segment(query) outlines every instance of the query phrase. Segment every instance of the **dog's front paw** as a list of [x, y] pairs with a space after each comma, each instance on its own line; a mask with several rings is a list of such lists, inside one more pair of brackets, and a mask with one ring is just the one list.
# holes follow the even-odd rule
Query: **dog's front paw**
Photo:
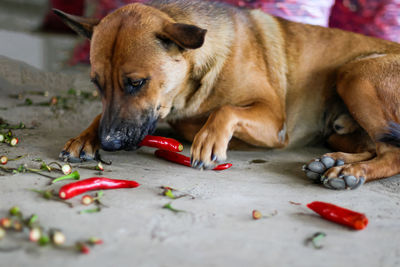
[[214, 128], [202, 128], [195, 137], [191, 149], [191, 161], [192, 167], [199, 169], [212, 169], [217, 164], [226, 160], [226, 153], [230, 139], [231, 138], [230, 134], [224, 134], [222, 129], [218, 130]]
[[97, 157], [99, 146], [99, 142], [96, 136], [93, 136], [89, 134], [83, 134], [69, 140], [65, 145], [63, 149], [59, 155], [60, 160], [69, 162], [74, 163], [86, 161], [95, 160]]

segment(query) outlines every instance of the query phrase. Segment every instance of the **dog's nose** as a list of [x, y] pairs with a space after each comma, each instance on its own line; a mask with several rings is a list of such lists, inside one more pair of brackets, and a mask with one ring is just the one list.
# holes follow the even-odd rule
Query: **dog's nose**
[[121, 150], [122, 148], [122, 140], [119, 138], [115, 136], [114, 137], [110, 135], [106, 135], [105, 137], [101, 137], [100, 139], [101, 148], [106, 151], [112, 151]]

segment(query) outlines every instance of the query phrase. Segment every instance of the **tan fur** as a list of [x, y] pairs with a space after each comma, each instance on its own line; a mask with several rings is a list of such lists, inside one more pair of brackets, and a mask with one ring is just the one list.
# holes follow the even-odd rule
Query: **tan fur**
[[[399, 123], [400, 45], [385, 41], [337, 30], [295, 23], [267, 15], [258, 10], [250, 11], [199, 1], [169, 1], [152, 1], [148, 6], [136, 3], [120, 8], [103, 19], [94, 27], [91, 50], [92, 78], [96, 78], [104, 91], [101, 123], [105, 120], [138, 118], [141, 113], [150, 110], [158, 117], [164, 118], [186, 138], [193, 142], [191, 153], [195, 163], [208, 167], [226, 158], [226, 150], [232, 137], [251, 145], [275, 148], [293, 147], [310, 143], [323, 133], [332, 147], [339, 147], [349, 152], [361, 152], [353, 157], [346, 156], [347, 164], [332, 171], [332, 175], [349, 171], [370, 180], [398, 173], [398, 167], [391, 171], [387, 169], [400, 160], [398, 148], [376, 142], [390, 121]], [[167, 34], [166, 29], [171, 29], [175, 23], [194, 25], [207, 31], [203, 45], [195, 50], [174, 46], [164, 50], [154, 36]], [[132, 79], [152, 77], [147, 87], [129, 98], [124, 91], [124, 80], [127, 76]], [[366, 162], [356, 166], [354, 162], [368, 159], [375, 155], [372, 168], [366, 168]], [[76, 155], [78, 146], [71, 145], [71, 140], [64, 149]], [[333, 132], [336, 124], [343, 124], [345, 130]], [[182, 40], [171, 40], [179, 45]], [[361, 142], [354, 142], [355, 138], [361, 138]], [[93, 126], [91, 131], [99, 131]], [[201, 38], [191, 36], [183, 38]]]

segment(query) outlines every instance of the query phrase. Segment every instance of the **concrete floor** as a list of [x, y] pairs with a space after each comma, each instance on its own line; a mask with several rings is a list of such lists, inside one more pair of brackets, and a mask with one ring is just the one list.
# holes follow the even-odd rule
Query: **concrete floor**
[[[43, 226], [62, 229], [67, 237], [67, 243], [72, 244], [77, 240], [95, 236], [102, 238], [105, 244], [94, 248], [90, 255], [80, 255], [76, 253], [48, 248], [38, 248], [24, 238], [14, 239], [6, 238], [0, 242], [0, 250], [18, 246], [17, 250], [10, 252], [0, 252], [1, 266], [191, 266], [400, 266], [400, 190], [398, 177], [367, 184], [355, 191], [333, 191], [308, 182], [301, 170], [302, 164], [325, 152], [325, 148], [305, 148], [288, 151], [229, 151], [229, 161], [235, 165], [229, 170], [220, 172], [198, 171], [161, 160], [153, 157], [153, 149], [143, 148], [135, 152], [102, 153], [103, 157], [114, 162], [103, 175], [113, 178], [133, 179], [142, 184], [138, 189], [132, 189], [105, 191], [103, 202], [109, 207], [96, 214], [78, 214], [84, 207], [79, 204], [80, 197], [70, 200], [76, 207], [70, 208], [59, 202], [45, 200], [26, 189], [32, 188], [41, 189], [53, 188], [57, 190], [64, 183], [48, 186], [48, 179], [34, 174], [0, 175], [0, 217], [6, 216], [8, 207], [18, 205], [27, 214], [37, 213]], [[38, 125], [36, 129], [14, 130], [21, 142], [15, 149], [0, 143], [0, 155], [6, 155], [10, 158], [27, 153], [27, 158], [6, 165], [11, 167], [23, 163], [37, 167], [32, 159], [40, 157], [46, 161], [55, 161], [64, 143], [70, 138], [80, 133], [101, 109], [100, 101], [88, 102], [76, 106], [76, 110], [52, 112], [49, 107], [21, 107], [22, 100], [12, 99], [7, 95], [30, 90], [48, 90], [50, 95], [65, 94], [69, 88], [92, 90], [85, 72], [78, 74], [47, 73], [33, 68], [23, 63], [0, 57], [0, 117], [14, 123], [22, 121], [28, 126]], [[354, 231], [324, 220], [303, 206], [314, 200], [329, 202], [365, 213], [371, 221], [365, 230]], [[172, 206], [188, 212], [175, 214], [161, 207], [171, 200], [160, 195], [162, 185], [174, 187], [194, 195], [195, 199], [183, 198], [172, 201]], [[327, 233], [320, 251], [305, 245], [306, 238], [319, 231]], [[256, 221], [251, 218], [252, 209], [258, 209], [265, 215], [278, 211], [276, 216]], [[94, 171], [79, 169], [83, 179], [96, 175]], [[159, 134], [170, 135], [170, 130], [161, 127]], [[264, 159], [265, 163], [250, 163], [254, 159]], [[33, 101], [42, 101], [50, 98], [32, 97]], [[187, 143], [183, 153], [188, 154], [189, 148]], [[300, 202], [301, 206], [293, 205], [289, 201]]]

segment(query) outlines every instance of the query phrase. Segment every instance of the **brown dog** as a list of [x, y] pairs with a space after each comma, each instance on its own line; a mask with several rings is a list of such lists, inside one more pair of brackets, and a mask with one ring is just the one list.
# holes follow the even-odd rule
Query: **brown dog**
[[91, 39], [91, 77], [102, 96], [103, 111], [83, 133], [67, 142], [60, 158], [71, 161], [93, 158], [100, 147], [109, 151], [135, 149], [145, 135], [152, 133], [159, 118], [164, 118], [187, 139], [193, 142], [191, 149], [192, 165], [196, 168], [208, 168], [226, 159], [226, 150], [232, 137], [251, 145], [274, 148], [281, 148], [307, 144], [318, 137], [324, 137], [333, 149], [343, 152], [329, 153], [304, 167], [308, 177], [334, 189], [357, 188], [366, 181], [387, 177], [400, 173], [400, 93], [400, 45], [343, 31], [295, 23], [267, 15], [257, 10], [242, 10], [223, 4], [204, 1], [151, 1], [146, 5], [135, 3], [118, 9], [101, 20], [81, 18], [55, 11], [68, 24], [79, 33]]

